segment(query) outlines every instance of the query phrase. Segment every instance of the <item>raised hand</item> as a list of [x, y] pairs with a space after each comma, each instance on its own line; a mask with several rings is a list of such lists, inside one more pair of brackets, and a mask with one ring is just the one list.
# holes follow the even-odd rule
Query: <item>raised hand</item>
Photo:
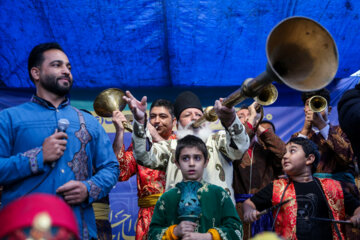
[[147, 106], [147, 97], [145, 96], [144, 95], [140, 102], [129, 92], [131, 91], [126, 91], [126, 96], [123, 96], [123, 98], [127, 103], [129, 107], [132, 112], [134, 117], [136, 120], [137, 121], [142, 124], [145, 122], [145, 118]]
[[123, 122], [127, 121], [127, 120], [122, 112], [118, 110], [115, 110], [114, 112], [113, 110], [112, 121], [115, 127], [116, 131], [124, 131], [124, 127], [122, 123]]
[[327, 124], [320, 112], [315, 112], [313, 115], [313, 119], [312, 121], [313, 125], [319, 129], [320, 130], [324, 128]]
[[256, 126], [260, 119], [261, 115], [261, 114], [256, 111], [256, 108], [261, 105], [260, 104], [256, 102], [253, 102], [249, 107], [248, 109], [250, 114], [249, 119], [248, 117], [248, 122], [254, 127]]
[[158, 130], [152, 125], [148, 122], [147, 125], [147, 129], [149, 130], [150, 134], [152, 137], [153, 142], [157, 142], [165, 140], [159, 135], [160, 134], [156, 131]]
[[214, 108], [217, 115], [224, 127], [229, 127], [234, 121], [236, 117], [235, 107], [229, 108], [225, 106], [223, 104], [222, 106], [223, 98], [219, 98], [221, 99], [215, 101], [215, 103]]
[[303, 135], [307, 136], [311, 129], [313, 122], [313, 120], [314, 112], [309, 109], [305, 110], [305, 119], [303, 127], [300, 133]]

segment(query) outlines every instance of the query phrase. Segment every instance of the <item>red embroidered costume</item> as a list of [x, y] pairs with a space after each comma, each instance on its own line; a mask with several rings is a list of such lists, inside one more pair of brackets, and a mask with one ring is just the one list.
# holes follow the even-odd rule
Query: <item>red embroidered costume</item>
[[[149, 228], [155, 205], [157, 200], [165, 190], [165, 181], [166, 177], [165, 172], [144, 167], [136, 163], [136, 161], [133, 155], [133, 148], [132, 143], [126, 151], [123, 144], [121, 151], [117, 157], [118, 161], [120, 165], [120, 172], [119, 181], [127, 181], [131, 177], [137, 173], [138, 202], [139, 208], [138, 219], [136, 229], [136, 240], [140, 240], [147, 239], [147, 235]], [[172, 134], [169, 139], [176, 139], [176, 135]]]

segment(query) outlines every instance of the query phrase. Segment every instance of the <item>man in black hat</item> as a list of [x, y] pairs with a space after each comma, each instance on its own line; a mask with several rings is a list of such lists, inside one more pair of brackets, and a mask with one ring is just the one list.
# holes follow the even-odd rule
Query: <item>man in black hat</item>
[[[177, 137], [178, 139], [189, 134], [195, 135], [203, 139], [209, 151], [209, 163], [204, 173], [203, 177], [205, 181], [222, 187], [227, 191], [234, 201], [234, 194], [232, 185], [233, 181], [233, 160], [240, 159], [249, 146], [249, 139], [242, 124], [236, 115], [234, 108], [229, 108], [222, 105], [222, 99], [216, 100], [214, 108], [222, 124], [226, 130], [217, 132], [212, 134], [206, 123], [196, 130], [191, 127], [191, 123], [200, 118], [203, 114], [202, 106], [198, 97], [193, 93], [189, 91], [185, 91], [178, 95], [174, 105], [174, 109], [178, 130]], [[145, 95], [139, 102], [128, 90], [124, 98], [127, 102], [134, 116], [134, 131], [132, 135], [134, 146], [133, 153], [138, 163], [149, 168], [166, 171], [166, 190], [173, 188], [177, 182], [182, 181], [182, 175], [175, 163], [175, 151], [178, 140], [163, 141], [152, 143], [150, 135], [146, 127], [146, 115], [147, 99]], [[151, 147], [148, 152], [146, 142], [149, 138]]]

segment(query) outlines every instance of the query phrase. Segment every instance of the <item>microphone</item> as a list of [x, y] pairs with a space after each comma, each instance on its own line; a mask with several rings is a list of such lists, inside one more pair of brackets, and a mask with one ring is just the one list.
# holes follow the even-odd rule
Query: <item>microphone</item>
[[[62, 118], [58, 120], [58, 126], [57, 128], [58, 132], [66, 132], [67, 129], [70, 123], [69, 123], [68, 119]], [[52, 162], [51, 167], [54, 168], [56, 164], [56, 162]]]
[[58, 132], [66, 132], [67, 129], [69, 125], [70, 124], [68, 120], [64, 118], [62, 118], [58, 120]]

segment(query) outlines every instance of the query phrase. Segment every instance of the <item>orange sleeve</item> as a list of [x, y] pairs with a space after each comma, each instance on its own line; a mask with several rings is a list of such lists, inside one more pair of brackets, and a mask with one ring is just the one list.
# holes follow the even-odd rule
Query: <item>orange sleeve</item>
[[117, 160], [118, 160], [120, 168], [120, 174], [118, 180], [121, 181], [126, 181], [137, 172], [137, 164], [135, 159], [133, 155], [132, 146], [131, 144], [126, 152], [125, 149], [124, 145], [123, 145], [120, 152], [117, 156]]

